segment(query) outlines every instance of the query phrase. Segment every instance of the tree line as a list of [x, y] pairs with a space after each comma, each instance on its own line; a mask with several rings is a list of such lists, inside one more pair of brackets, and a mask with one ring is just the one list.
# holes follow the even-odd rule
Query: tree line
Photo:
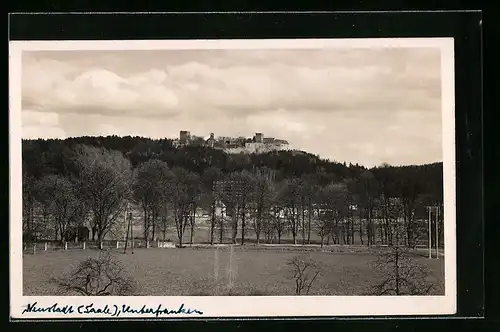
[[223, 234], [230, 233], [232, 243], [249, 241], [246, 237], [251, 233], [257, 242], [280, 243], [284, 235], [291, 235], [293, 243], [311, 243], [311, 233], [317, 233], [323, 243], [353, 244], [357, 233], [360, 244], [393, 244], [395, 227], [403, 225], [405, 230], [404, 243], [409, 247], [417, 245], [421, 225], [419, 221], [426, 216], [426, 205], [442, 205], [442, 163], [397, 167], [386, 165], [369, 169], [362, 166], [328, 161], [307, 153], [296, 151], [280, 151], [249, 155], [228, 155], [221, 151], [202, 146], [175, 148], [170, 140], [154, 140], [136, 137], [83, 137], [64, 140], [23, 140], [23, 228], [26, 235], [36, 234], [42, 228], [51, 228], [55, 238], [61, 239], [68, 228], [82, 225], [88, 219], [93, 239], [100, 241], [122, 223], [127, 204], [131, 203], [141, 208], [144, 240], [164, 237], [168, 226], [174, 226], [181, 247], [187, 231], [191, 242], [198, 221], [196, 211], [203, 210], [209, 216], [210, 242], [223, 241]]

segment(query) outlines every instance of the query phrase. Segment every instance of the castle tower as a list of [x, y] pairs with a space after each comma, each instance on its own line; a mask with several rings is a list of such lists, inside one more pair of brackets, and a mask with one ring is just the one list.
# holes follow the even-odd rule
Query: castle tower
[[214, 146], [215, 141], [214, 134], [215, 133], [210, 133], [210, 137], [207, 141], [209, 147], [210, 146], [212, 149]]
[[188, 131], [180, 131], [179, 141], [182, 143], [188, 143], [190, 139], [190, 132]]
[[263, 139], [264, 137], [262, 133], [256, 133], [255, 136], [255, 142], [258, 143], [263, 143]]

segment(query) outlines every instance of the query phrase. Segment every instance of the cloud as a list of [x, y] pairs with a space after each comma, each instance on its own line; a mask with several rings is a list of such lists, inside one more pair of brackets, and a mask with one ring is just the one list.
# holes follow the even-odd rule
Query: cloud
[[[92, 69], [78, 74], [71, 79], [62, 73], [60, 75], [52, 74], [47, 82], [42, 79], [31, 81], [23, 86], [23, 105], [41, 111], [51, 111], [56, 110], [61, 113], [79, 111], [98, 114], [113, 114], [123, 116], [136, 116], [142, 113], [154, 112], [164, 114], [170, 110], [174, 109], [178, 102], [175, 94], [167, 87], [162, 85], [162, 72], [149, 72], [128, 77], [122, 77], [115, 73], [101, 69]], [[35, 71], [39, 75], [56, 71], [59, 66], [53, 64], [41, 70], [37, 65]], [[26, 80], [33, 75], [29, 66], [24, 72]]]
[[271, 62], [259, 64], [243, 63], [223, 67], [210, 65], [211, 61], [198, 60], [176, 65], [164, 64], [160, 67], [125, 75], [120, 73], [118, 68], [113, 71], [92, 66], [79, 66], [52, 60], [26, 60], [23, 71], [23, 105], [41, 111], [82, 112], [128, 116], [144, 115], [153, 116], [173, 116], [186, 111], [197, 111], [201, 108], [211, 109], [221, 112], [232, 112], [237, 115], [283, 108], [290, 110], [306, 108], [331, 112], [339, 109], [356, 110], [382, 110], [397, 109], [432, 110], [440, 106], [440, 84], [439, 71], [421, 70], [421, 62], [410, 59], [405, 61], [397, 57], [392, 62], [387, 59], [377, 65], [372, 62], [352, 61], [350, 65], [336, 63], [319, 66], [306, 60], [293, 64], [285, 62]]
[[62, 138], [66, 137], [66, 132], [60, 127], [59, 116], [57, 113], [43, 112], [39, 112], [31, 110], [24, 110], [22, 113], [22, 138]]
[[59, 125], [59, 116], [57, 113], [45, 112], [39, 112], [27, 109], [22, 111], [22, 124], [26, 126], [55, 126]]

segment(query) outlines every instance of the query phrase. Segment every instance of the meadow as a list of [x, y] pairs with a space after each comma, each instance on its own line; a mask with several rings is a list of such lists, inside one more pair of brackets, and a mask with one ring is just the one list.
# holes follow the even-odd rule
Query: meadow
[[[308, 255], [325, 266], [324, 272], [313, 285], [309, 295], [369, 295], [371, 286], [379, 280], [371, 264], [376, 258], [377, 251], [366, 247], [328, 246], [322, 249], [304, 249], [287, 246], [279, 247], [246, 245], [234, 247], [231, 284], [231, 290], [227, 293], [230, 253], [228, 247], [222, 247], [216, 255], [215, 249], [208, 246], [166, 249], [158, 248], [136, 248], [133, 255], [129, 250], [125, 255], [122, 250], [112, 249], [113, 255], [122, 262], [127, 271], [136, 280], [136, 289], [133, 295], [148, 296], [180, 296], [227, 295], [294, 295], [295, 283], [291, 276], [290, 268], [286, 264], [289, 259], [308, 250]], [[99, 250], [75, 250], [62, 251], [39, 251], [36, 255], [28, 254], [23, 255], [23, 295], [28, 296], [47, 296], [56, 295], [57, 288], [50, 280], [69, 271], [86, 258], [99, 256]], [[435, 285], [431, 295], [444, 295], [444, 259], [427, 259], [424, 251], [412, 258], [431, 269], [427, 280]], [[218, 275], [217, 282], [214, 275]]]

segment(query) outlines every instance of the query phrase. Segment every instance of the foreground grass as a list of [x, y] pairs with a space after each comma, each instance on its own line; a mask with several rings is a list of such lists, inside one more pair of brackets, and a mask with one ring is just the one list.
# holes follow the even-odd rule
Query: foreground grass
[[[294, 295], [294, 281], [290, 277], [290, 270], [286, 264], [287, 260], [300, 253], [300, 248], [258, 248], [246, 246], [234, 248], [232, 286], [229, 290], [229, 248], [220, 248], [218, 256], [218, 277], [215, 281], [215, 256], [213, 248], [151, 249], [136, 249], [134, 254], [123, 254], [122, 250], [113, 252], [137, 282], [137, 291], [132, 295], [151, 296], [175, 296], [228, 295]], [[374, 251], [349, 250], [345, 251], [335, 250], [328, 252], [313, 251], [309, 253], [312, 258], [325, 264], [326, 270], [311, 289], [310, 295], [369, 295], [371, 285], [378, 281], [370, 263], [377, 258]], [[34, 255], [25, 254], [23, 258], [23, 293], [27, 296], [34, 295], [39, 296], [56, 295], [56, 289], [50, 280], [72, 269], [79, 262], [89, 257], [98, 257], [98, 250], [70, 250], [55, 252], [41, 252]], [[432, 272], [427, 278], [435, 285], [432, 295], [444, 295], [444, 260], [427, 259], [416, 255], [414, 259], [428, 266]]]

